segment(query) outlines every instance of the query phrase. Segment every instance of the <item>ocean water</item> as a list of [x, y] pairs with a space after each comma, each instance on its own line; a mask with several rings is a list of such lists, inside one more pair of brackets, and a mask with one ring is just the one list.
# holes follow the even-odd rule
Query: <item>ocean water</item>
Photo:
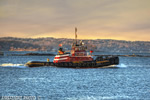
[[115, 66], [115, 68], [108, 68], [88, 69], [77, 69], [49, 67], [43, 67], [29, 68], [23, 65], [29, 61], [46, 61], [48, 57], [52, 62], [54, 57], [46, 56], [11, 56], [8, 54], [15, 53], [20, 54], [23, 52], [5, 52], [5, 56], [0, 56], [0, 100], [10, 100], [10, 98], [13, 100], [70, 100], [150, 100], [150, 57], [119, 57], [120, 61], [119, 65]]

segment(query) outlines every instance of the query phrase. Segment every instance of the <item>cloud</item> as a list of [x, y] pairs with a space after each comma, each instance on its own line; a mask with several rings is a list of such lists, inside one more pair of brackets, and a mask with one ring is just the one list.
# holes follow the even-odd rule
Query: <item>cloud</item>
[[[148, 0], [119, 0], [0, 0], [0, 36], [17, 36], [22, 37], [20, 36], [29, 37], [51, 36], [58, 37], [71, 37], [74, 33], [74, 28], [75, 26], [79, 28], [79, 32], [81, 37], [88, 38], [108, 38], [119, 39], [117, 38], [124, 39], [132, 39], [131, 37], [137, 34], [141, 34], [141, 33], [147, 37], [150, 32], [149, 28], [150, 26], [150, 5], [149, 7], [150, 1]], [[140, 40], [146, 39], [143, 37], [140, 39], [137, 35], [136, 38]], [[92, 36], [94, 33], [96, 36]], [[15, 34], [16, 35], [12, 35], [12, 33]]]

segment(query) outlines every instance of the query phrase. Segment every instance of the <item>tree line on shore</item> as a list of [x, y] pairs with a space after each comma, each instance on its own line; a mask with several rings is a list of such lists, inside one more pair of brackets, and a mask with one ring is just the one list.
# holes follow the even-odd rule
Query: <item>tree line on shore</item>
[[[67, 50], [71, 49], [71, 46], [74, 40], [75, 39], [57, 38], [50, 38], [52, 37], [46, 38], [35, 38], [37, 39], [29, 38], [21, 38], [7, 37], [4, 37], [0, 38], [0, 51], [58, 51], [56, 50], [60, 47], [57, 45], [62, 44], [64, 49]], [[85, 46], [86, 45], [88, 48], [86, 49], [90, 50], [108, 52], [143, 52], [150, 52], [150, 41], [128, 41], [120, 40], [102, 39], [97, 39], [95, 40], [82, 40]], [[82, 41], [79, 39], [78, 38], [78, 42]]]

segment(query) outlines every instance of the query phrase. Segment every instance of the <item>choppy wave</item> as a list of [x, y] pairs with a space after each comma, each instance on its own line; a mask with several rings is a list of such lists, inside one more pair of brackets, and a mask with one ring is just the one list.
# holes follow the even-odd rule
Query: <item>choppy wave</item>
[[75, 98], [76, 97], [68, 98], [66, 99], [68, 100], [108, 100], [121, 99], [130, 99], [130, 97], [128, 96], [85, 96], [81, 97], [77, 97]]
[[19, 64], [7, 63], [2, 63], [4, 64], [0, 64], [1, 67], [14, 67], [21, 68], [25, 68], [27, 67], [23, 65], [25, 64]]

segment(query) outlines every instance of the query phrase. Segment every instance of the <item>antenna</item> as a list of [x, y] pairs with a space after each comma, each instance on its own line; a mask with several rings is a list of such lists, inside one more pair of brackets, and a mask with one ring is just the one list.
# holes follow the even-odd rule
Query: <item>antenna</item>
[[75, 26], [75, 36], [76, 46], [77, 44], [77, 28]]

